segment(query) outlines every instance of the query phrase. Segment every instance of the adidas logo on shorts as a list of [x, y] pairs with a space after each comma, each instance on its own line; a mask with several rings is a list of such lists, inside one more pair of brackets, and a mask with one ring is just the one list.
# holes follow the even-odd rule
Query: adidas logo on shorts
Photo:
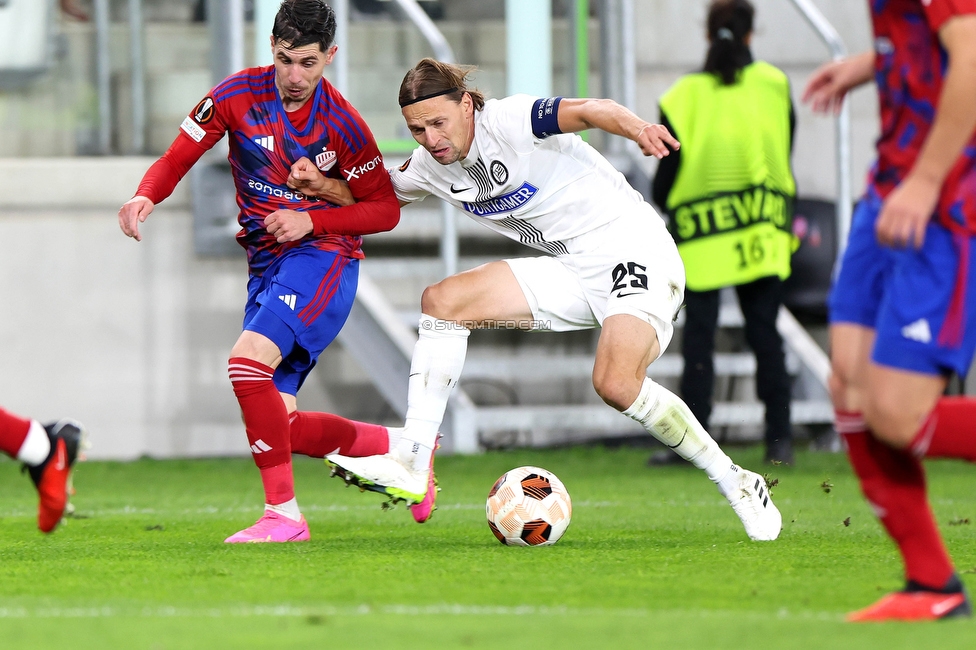
[[900, 329], [902, 336], [908, 339], [917, 341], [926, 344], [931, 343], [932, 337], [929, 322], [925, 319], [920, 319]]

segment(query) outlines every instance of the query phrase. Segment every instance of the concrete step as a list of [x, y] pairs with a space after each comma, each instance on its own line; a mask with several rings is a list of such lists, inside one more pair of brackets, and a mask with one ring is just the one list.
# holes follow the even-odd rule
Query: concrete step
[[[723, 306], [720, 308], [718, 326], [721, 328], [737, 328], [744, 326], [744, 318], [739, 309], [735, 306]], [[419, 309], [403, 309], [398, 312], [403, 322], [412, 327], [416, 328], [419, 321], [420, 313]], [[684, 312], [680, 312], [674, 326], [678, 328], [683, 327], [685, 320]], [[417, 302], [419, 302], [420, 291], [416, 294]], [[443, 278], [442, 272], [436, 279]], [[399, 279], [403, 280], [406, 276], [400, 276]], [[460, 270], [464, 270], [464, 266], [459, 266]], [[432, 272], [431, 276], [436, 275], [436, 272]]]
[[[573, 443], [596, 438], [630, 437], [645, 432], [639, 424], [608, 406], [598, 405], [556, 405], [545, 406], [479, 407], [476, 412], [477, 427], [483, 441], [488, 443], [516, 435], [519, 443], [534, 446], [548, 446]], [[760, 427], [764, 420], [764, 405], [758, 402], [715, 403], [710, 424], [711, 429], [719, 427]], [[791, 421], [795, 424], [828, 424], [833, 421], [833, 410], [829, 401], [793, 401]], [[728, 439], [745, 440], [744, 434], [732, 431]]]
[[[464, 378], [510, 382], [529, 382], [550, 380], [554, 377], [561, 379], [585, 379], [591, 376], [593, 365], [593, 355], [568, 355], [560, 356], [521, 353], [517, 356], [504, 356], [504, 351], [495, 349], [488, 356], [468, 354], [464, 369]], [[737, 353], [716, 353], [715, 358], [715, 373], [717, 377], [733, 376], [737, 377], [754, 376], [756, 371], [756, 357], [750, 352]], [[684, 361], [680, 354], [665, 354], [648, 367], [647, 376], [655, 379], [681, 377]], [[799, 363], [793, 354], [787, 354], [787, 371], [794, 376], [800, 370]]]

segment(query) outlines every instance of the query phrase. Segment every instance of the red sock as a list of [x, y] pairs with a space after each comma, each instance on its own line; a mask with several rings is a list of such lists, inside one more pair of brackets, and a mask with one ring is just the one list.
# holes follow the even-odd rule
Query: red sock
[[291, 415], [291, 446], [293, 452], [313, 457], [320, 458], [332, 453], [339, 453], [347, 456], [360, 457], [387, 453], [389, 449], [389, 436], [387, 428], [383, 426], [352, 421], [333, 414], [313, 412], [296, 412]]
[[288, 412], [273, 381], [274, 369], [251, 359], [235, 357], [229, 360], [228, 372], [242, 411], [247, 435], [255, 463], [261, 472], [266, 494], [266, 504], [277, 505], [294, 498], [294, 484], [291, 469], [291, 455]]
[[15, 458], [23, 445], [30, 428], [30, 420], [18, 417], [11, 413], [0, 408], [0, 450]]
[[976, 430], [973, 425], [976, 421], [976, 399], [968, 397], [943, 397], [938, 401], [909, 447], [917, 458], [946, 458], [961, 459], [976, 463]]
[[933, 589], [941, 589], [954, 574], [953, 566], [940, 536], [926, 497], [924, 473], [920, 461], [909, 453], [892, 448], [880, 442], [867, 430], [854, 431], [850, 425], [858, 414], [838, 412], [838, 422], [846, 420], [847, 430], [841, 432], [845, 441], [850, 462], [860, 482], [863, 493], [890, 536], [895, 541], [904, 560], [907, 579]]
[[291, 460], [286, 463], [267, 468], [260, 469], [261, 477], [266, 497], [266, 503], [272, 505], [282, 504], [294, 498], [294, 480]]
[[381, 425], [352, 421], [356, 428], [356, 439], [345, 454], [351, 457], [361, 457], [384, 454], [390, 452], [389, 435], [388, 428]]

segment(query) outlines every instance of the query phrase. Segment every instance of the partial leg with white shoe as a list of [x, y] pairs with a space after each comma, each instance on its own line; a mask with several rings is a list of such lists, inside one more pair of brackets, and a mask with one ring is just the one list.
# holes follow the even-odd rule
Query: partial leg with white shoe
[[[765, 480], [758, 474], [741, 468], [730, 459], [704, 429], [681, 399], [646, 376], [647, 367], [660, 355], [661, 347], [656, 329], [648, 322], [630, 314], [621, 313], [606, 317], [598, 348], [593, 378], [596, 390], [607, 403], [643, 425], [648, 432], [694, 466], [704, 471], [726, 498], [741, 521], [750, 539], [758, 541], [776, 540], [780, 532], [782, 523], [781, 515], [771, 500]], [[659, 323], [659, 327], [666, 330], [670, 324]]]
[[326, 458], [337, 474], [361, 487], [384, 493], [396, 500], [403, 500], [413, 504], [431, 503], [436, 489], [433, 477], [433, 457], [437, 444], [438, 432], [451, 392], [457, 384], [463, 367], [469, 330], [452, 322], [439, 320], [425, 314], [421, 316], [419, 336], [412, 359], [408, 391], [408, 407], [405, 425], [400, 432], [398, 443], [392, 435], [388, 454], [359, 458], [333, 453]]
[[642, 424], [648, 432], [694, 466], [702, 470], [726, 498], [741, 521], [750, 539], [757, 541], [771, 541], [778, 537], [782, 524], [781, 515], [771, 499], [765, 479], [761, 475], [742, 468], [733, 462], [703, 428], [681, 399], [649, 378], [645, 378], [638, 399], [623, 413]]
[[[327, 413], [294, 411], [291, 415], [291, 440], [292, 452], [316, 458], [324, 458], [328, 456], [351, 458], [386, 455], [389, 451], [397, 448], [403, 429], [349, 420], [340, 416]], [[430, 459], [429, 489], [422, 500], [409, 506], [409, 510], [415, 521], [423, 523], [429, 520], [435, 507], [437, 488], [433, 468], [433, 453]], [[333, 469], [333, 475], [340, 475], [347, 483], [386, 494], [385, 490], [378, 488], [374, 485], [362, 484], [355, 475], [346, 473], [330, 461], [326, 461]]]
[[408, 406], [405, 424], [398, 442], [385, 455], [354, 459], [341, 455], [329, 455], [326, 460], [344, 480], [416, 505], [411, 508], [415, 518], [420, 521], [419, 514], [432, 508], [436, 487], [433, 475], [433, 454], [437, 447], [438, 433], [450, 395], [460, 378], [464, 363], [470, 330], [459, 323], [482, 324], [486, 318], [531, 320], [532, 313], [508, 262], [493, 262], [448, 278], [426, 289], [423, 296], [418, 341], [414, 349], [408, 386]]

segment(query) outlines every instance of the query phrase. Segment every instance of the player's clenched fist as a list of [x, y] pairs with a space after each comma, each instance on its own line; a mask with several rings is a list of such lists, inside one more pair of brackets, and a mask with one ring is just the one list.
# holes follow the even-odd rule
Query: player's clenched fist
[[280, 244], [301, 239], [313, 231], [312, 218], [305, 212], [284, 209], [273, 212], [264, 219], [265, 227], [269, 234], [273, 235]]
[[119, 220], [119, 224], [124, 234], [141, 242], [141, 236], [138, 229], [138, 224], [144, 222], [154, 208], [154, 203], [146, 197], [142, 196], [136, 196], [124, 204], [119, 211], [118, 216]]
[[287, 182], [288, 186], [313, 196], [322, 194], [326, 188], [327, 179], [307, 157], [302, 157], [292, 165]]
[[346, 182], [323, 175], [315, 165], [307, 157], [302, 157], [292, 165], [287, 182], [288, 186], [301, 192], [306, 195], [322, 198], [338, 206], [346, 206], [354, 204], [355, 200]]

